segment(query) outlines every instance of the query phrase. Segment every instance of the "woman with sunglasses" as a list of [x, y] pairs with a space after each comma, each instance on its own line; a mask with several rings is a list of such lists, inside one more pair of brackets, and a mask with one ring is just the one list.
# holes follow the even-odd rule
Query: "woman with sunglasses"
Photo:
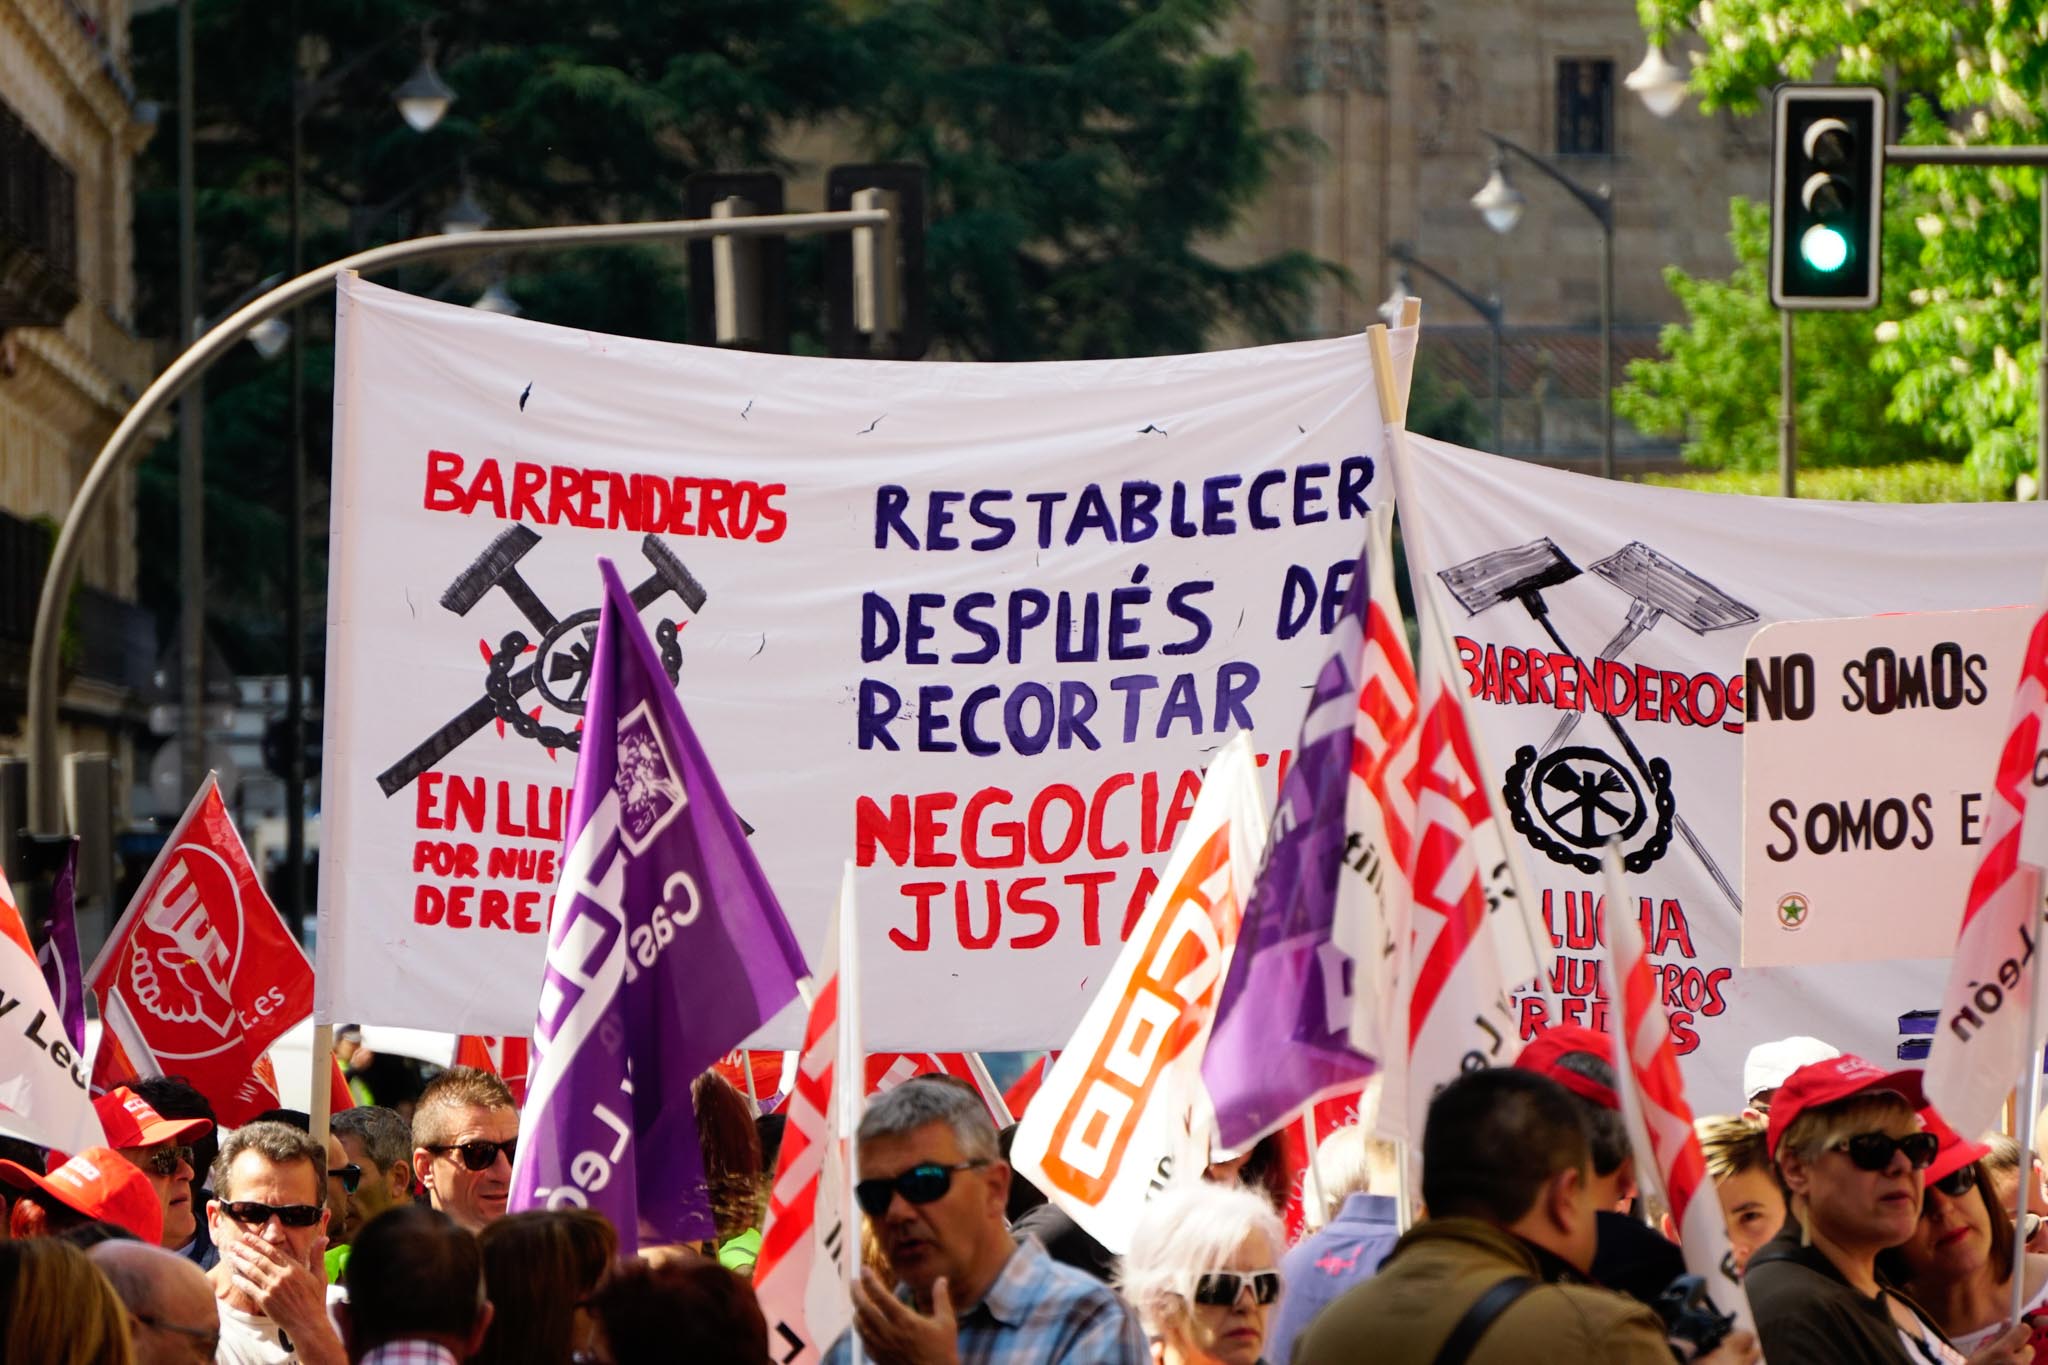
[[1970, 1357], [1957, 1350], [1930, 1315], [1888, 1282], [1878, 1268], [1878, 1255], [1911, 1239], [1921, 1214], [1922, 1174], [1937, 1156], [1938, 1137], [1924, 1130], [1918, 1112], [1925, 1104], [1919, 1071], [1886, 1072], [1859, 1057], [1845, 1056], [1800, 1067], [1776, 1091], [1766, 1135], [1787, 1200], [1787, 1220], [1779, 1235], [1751, 1256], [1743, 1278], [1766, 1359], [1810, 1365], [2025, 1365], [2033, 1359], [2024, 1326], [2002, 1333]]
[[[1922, 1119], [1939, 1140], [1938, 1152], [1925, 1177], [1925, 1192], [1917, 1227], [1909, 1240], [1879, 1257], [1879, 1270], [1922, 1305], [1961, 1351], [1969, 1352], [2001, 1334], [2011, 1302], [2014, 1237], [2013, 1223], [1997, 1199], [1995, 1182], [1985, 1162], [1990, 1146], [1960, 1137], [1931, 1108], [1922, 1111]], [[2027, 1255], [2024, 1271], [2025, 1295], [2022, 1318], [2030, 1318], [2048, 1306], [2048, 1255]], [[2036, 1326], [2029, 1340], [2038, 1361], [2048, 1357], [2048, 1326]]]
[[1132, 1232], [1130, 1246], [1120, 1265], [1117, 1283], [1144, 1325], [1157, 1365], [1254, 1365], [1262, 1359], [1269, 1319], [1282, 1291], [1279, 1261], [1285, 1249], [1284, 1229], [1272, 1206], [1252, 1189], [1203, 1181], [1171, 1187], [1146, 1205]]

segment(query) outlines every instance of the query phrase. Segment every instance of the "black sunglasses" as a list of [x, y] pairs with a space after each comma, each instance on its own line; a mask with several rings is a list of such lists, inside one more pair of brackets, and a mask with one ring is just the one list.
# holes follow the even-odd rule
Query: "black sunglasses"
[[1926, 1190], [1938, 1191], [1950, 1200], [1963, 1197], [1976, 1187], [1976, 1168], [1972, 1165], [1967, 1165], [1938, 1179], [1927, 1182]]
[[328, 1175], [332, 1178], [339, 1179], [345, 1192], [351, 1195], [357, 1191], [362, 1175], [362, 1168], [356, 1164], [349, 1164], [341, 1167], [330, 1169]]
[[893, 1196], [900, 1193], [911, 1205], [927, 1205], [944, 1197], [949, 1189], [955, 1172], [986, 1166], [991, 1163], [985, 1160], [974, 1160], [948, 1166], [940, 1163], [921, 1163], [893, 1177], [859, 1181], [855, 1188], [856, 1201], [869, 1217], [881, 1217], [890, 1206]]
[[146, 1171], [161, 1177], [174, 1176], [181, 1164], [190, 1165], [194, 1158], [194, 1148], [189, 1145], [167, 1145], [150, 1150], [136, 1164]]
[[1833, 1144], [1833, 1149], [1844, 1152], [1855, 1166], [1864, 1171], [1879, 1172], [1888, 1168], [1895, 1153], [1903, 1153], [1915, 1170], [1923, 1170], [1934, 1161], [1940, 1141], [1934, 1133], [1920, 1132], [1897, 1138], [1881, 1132], [1863, 1132]]
[[237, 1223], [247, 1227], [262, 1227], [274, 1217], [286, 1228], [305, 1228], [317, 1223], [323, 1211], [320, 1206], [304, 1204], [277, 1206], [251, 1201], [234, 1201], [221, 1204], [221, 1209]]
[[1245, 1288], [1249, 1287], [1257, 1304], [1270, 1305], [1278, 1299], [1281, 1288], [1281, 1276], [1276, 1269], [1254, 1272], [1238, 1272], [1222, 1271], [1206, 1273], [1196, 1278], [1191, 1297], [1194, 1304], [1217, 1307], [1230, 1307], [1236, 1304]]
[[509, 1163], [513, 1160], [518, 1138], [500, 1142], [477, 1140], [454, 1144], [428, 1146], [426, 1150], [438, 1154], [457, 1153], [462, 1164], [472, 1172], [488, 1171], [494, 1164], [501, 1150]]

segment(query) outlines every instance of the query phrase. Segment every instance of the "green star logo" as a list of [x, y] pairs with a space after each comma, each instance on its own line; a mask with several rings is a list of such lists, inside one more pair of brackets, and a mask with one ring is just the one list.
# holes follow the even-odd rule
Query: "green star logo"
[[1777, 907], [1777, 916], [1782, 927], [1788, 930], [1796, 930], [1802, 927], [1810, 910], [1810, 901], [1801, 893], [1788, 893], [1779, 900]]

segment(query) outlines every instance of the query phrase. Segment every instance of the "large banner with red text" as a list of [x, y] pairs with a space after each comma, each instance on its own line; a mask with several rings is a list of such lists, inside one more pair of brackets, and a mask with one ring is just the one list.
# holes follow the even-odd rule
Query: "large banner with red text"
[[[1254, 731], [1269, 795], [1365, 534], [1365, 511], [1387, 486], [1368, 347], [1362, 337], [1167, 358], [1021, 365], [861, 362], [718, 351], [585, 333], [438, 304], [350, 279], [340, 287], [317, 1018], [523, 1037], [532, 1025], [596, 618], [598, 554], [619, 562], [676, 689], [807, 951], [819, 951], [844, 859], [858, 866], [868, 1042], [880, 1050], [1045, 1048], [1063, 1045], [1141, 912], [1195, 799], [1202, 766], [1234, 729]], [[795, 1047], [803, 1019], [788, 1013], [759, 1042]], [[1392, 338], [1405, 371], [1414, 333]]]
[[[1763, 665], [1759, 689], [1745, 673], [1745, 646], [1771, 622], [2000, 606], [2034, 600], [2048, 556], [2048, 508], [2039, 504], [1882, 506], [1718, 495], [1600, 480], [1411, 437], [1401, 480], [1400, 517], [1418, 590], [1429, 593], [1448, 630], [1479, 756], [1510, 837], [1519, 842], [1553, 958], [1536, 986], [1516, 999], [1521, 1039], [1556, 1021], [1609, 1029], [1599, 970], [1605, 917], [1622, 912], [1638, 922], [1695, 1109], [1702, 1115], [1741, 1108], [1741, 1062], [1754, 1043], [1798, 1032], [1872, 1059], [1924, 1059], [1942, 994], [1945, 961], [1907, 960], [1742, 968], [1741, 933], [1821, 933], [1801, 900], [1743, 901], [1742, 731], [1759, 709], [1788, 725], [1818, 690], [1832, 700], [1851, 690], [1907, 732], [1937, 708], [2007, 705], [2010, 689], [1948, 693], [1927, 683], [1942, 662], [1859, 653], [1824, 676], [1804, 674], [1812, 659]], [[1977, 838], [1971, 804], [1927, 777], [1927, 789], [1872, 790], [1856, 754], [1817, 754], [1786, 792], [1752, 791], [1808, 861], [1915, 857], [1913, 843], [1892, 828], [1891, 804], [1925, 812], [1947, 838]], [[1951, 940], [1968, 888], [1965, 876], [1942, 901], [1915, 885], [1912, 912], [1945, 921]], [[1837, 900], [1815, 910], [1876, 932], [1902, 908]], [[1601, 857], [1616, 842], [1635, 903], [1617, 910], [1603, 896]], [[1905, 941], [1860, 956], [1905, 958], [1925, 950]], [[1495, 1060], [1511, 1059], [1519, 1041], [1502, 1039]], [[1988, 782], [1997, 755], [1987, 750], [1977, 764]], [[1803, 694], [1782, 684], [1788, 668], [1802, 677]]]

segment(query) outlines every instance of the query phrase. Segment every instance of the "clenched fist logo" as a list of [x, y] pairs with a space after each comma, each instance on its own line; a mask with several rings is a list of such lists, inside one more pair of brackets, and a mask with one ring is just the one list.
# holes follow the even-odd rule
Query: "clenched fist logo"
[[133, 998], [142, 1008], [165, 1022], [202, 1026], [222, 1038], [229, 1036], [236, 1018], [228, 987], [234, 954], [217, 929], [203, 885], [218, 880], [228, 892], [228, 903], [217, 905], [220, 910], [237, 913], [227, 878], [207, 875], [215, 870], [201, 862], [205, 853], [187, 847], [179, 849], [142, 913], [129, 949], [129, 981]]

